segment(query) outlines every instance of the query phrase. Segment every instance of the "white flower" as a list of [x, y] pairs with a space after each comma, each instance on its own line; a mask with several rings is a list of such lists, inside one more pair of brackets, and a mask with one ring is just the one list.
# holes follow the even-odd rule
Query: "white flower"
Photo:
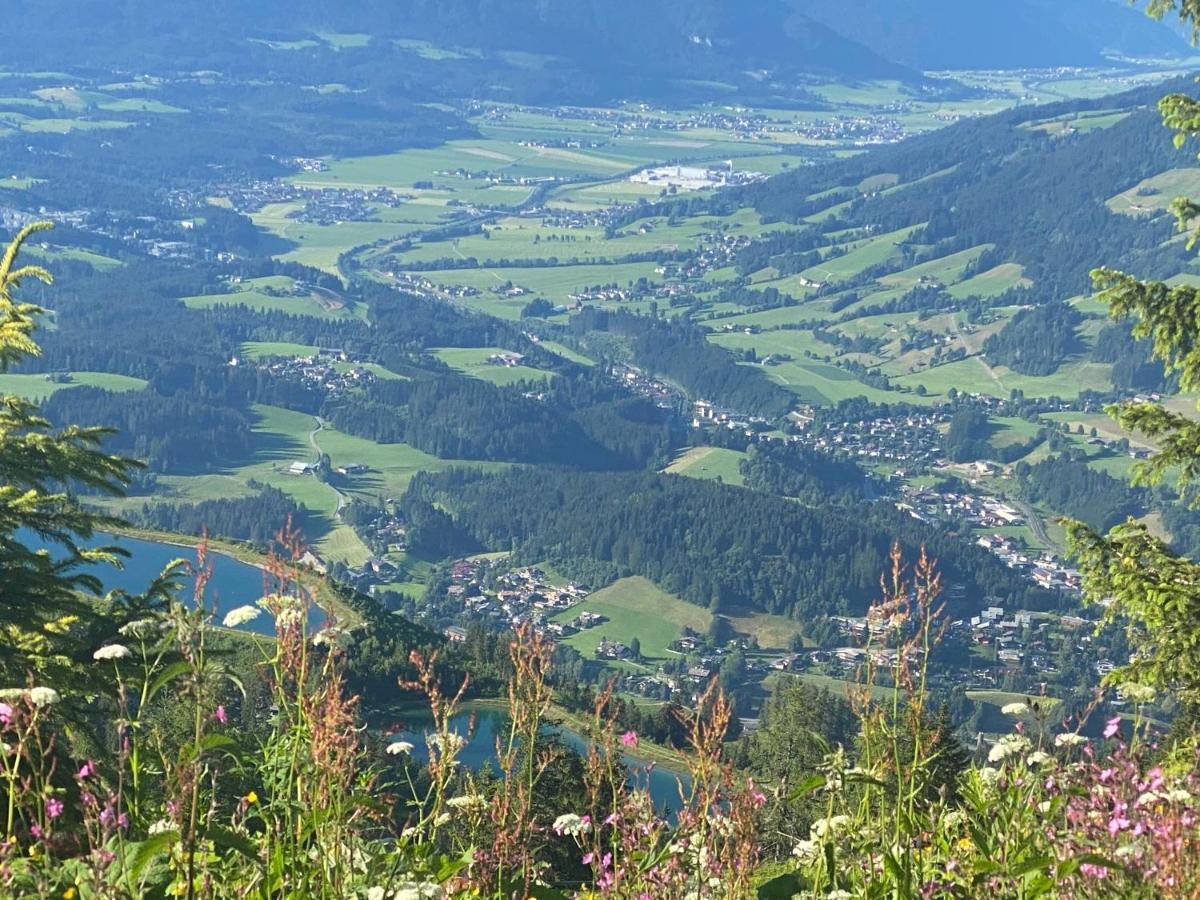
[[812, 826], [812, 836], [818, 839], [835, 834], [847, 824], [850, 822], [849, 817], [845, 815], [837, 815], [829, 818], [820, 819], [814, 822]]
[[93, 654], [93, 659], [97, 661], [126, 659], [132, 655], [130, 650], [126, 647], [120, 644], [110, 644], [97, 649]]
[[577, 815], [568, 813], [559, 816], [555, 821], [553, 825], [553, 829], [557, 834], [564, 835], [574, 836], [585, 833], [590, 830], [590, 822], [583, 819]]
[[22, 688], [9, 688], [5, 689], [0, 689], [0, 700], [15, 700], [20, 699], [26, 696], [26, 690]]
[[949, 828], [955, 827], [963, 823], [966, 818], [965, 814], [960, 810], [951, 810], [942, 817], [942, 823], [944, 827]]
[[433, 823], [434, 827], [440, 827], [450, 822], [451, 816], [447, 813], [442, 813], [435, 818]]
[[256, 619], [262, 614], [260, 609], [250, 605], [245, 605], [236, 608], [227, 613], [223, 619], [223, 625], [228, 628], [236, 628]]
[[992, 767], [983, 767], [978, 770], [978, 776], [981, 782], [987, 785], [991, 785], [995, 783], [999, 776], [999, 771]]
[[161, 624], [158, 620], [151, 618], [145, 618], [131, 621], [117, 630], [120, 634], [127, 637], [139, 637]]
[[1186, 803], [1194, 799], [1188, 790], [1180, 788], [1175, 788], [1166, 793], [1166, 799], [1173, 803]]
[[450, 798], [446, 802], [447, 806], [456, 809], [469, 809], [480, 808], [486, 805], [486, 799], [479, 795], [461, 795]]
[[385, 896], [385, 889], [380, 886], [373, 886], [367, 890], [367, 900], [384, 900]]
[[1039, 814], [1045, 815], [1050, 812], [1053, 805], [1051, 801], [1047, 800], [1039, 803], [1037, 807]]
[[792, 853], [797, 859], [801, 865], [806, 865], [812, 862], [817, 858], [819, 850], [819, 846], [817, 842], [812, 840], [801, 840], [793, 848]]
[[1024, 715], [1028, 710], [1028, 706], [1022, 702], [1014, 702], [1006, 704], [1002, 707], [1001, 712], [1006, 715], [1014, 717]]
[[840, 889], [832, 891], [825, 895], [828, 900], [852, 900], [853, 895], [846, 891]]
[[314, 646], [337, 646], [338, 633], [336, 629], [328, 628], [320, 631], [313, 635], [311, 641]]
[[148, 829], [149, 835], [157, 835], [174, 829], [174, 823], [166, 819], [160, 819], [151, 824]]
[[441, 887], [435, 883], [423, 882], [406, 882], [398, 885], [391, 896], [396, 900], [435, 900], [444, 896]]
[[1154, 687], [1135, 683], [1126, 683], [1119, 686], [1118, 691], [1125, 698], [1138, 703], [1152, 702], [1156, 696], [1156, 691]]
[[988, 755], [988, 761], [993, 763], [1000, 762], [1011, 755], [1022, 752], [1029, 747], [1029, 740], [1020, 735], [1011, 734], [1001, 737], [991, 749]]
[[386, 749], [386, 753], [390, 755], [397, 755], [409, 753], [413, 750], [413, 744], [407, 741], [399, 740], [389, 744]]
[[464, 747], [466, 742], [460, 735], [455, 732], [451, 732], [444, 736], [439, 733], [436, 733], [429, 736], [428, 743], [442, 754], [446, 755], [457, 752]]
[[1026, 759], [1027, 764], [1032, 767], [1039, 766], [1051, 761], [1053, 758], [1049, 753], [1039, 750], [1030, 754]]
[[29, 697], [35, 706], [40, 707], [52, 705], [60, 701], [60, 696], [57, 691], [51, 688], [42, 686], [31, 688], [29, 692]]
[[1059, 747], [1070, 746], [1077, 746], [1086, 742], [1086, 738], [1077, 733], [1070, 732], [1068, 733], [1062, 733], [1056, 736], [1055, 741], [1055, 745]]

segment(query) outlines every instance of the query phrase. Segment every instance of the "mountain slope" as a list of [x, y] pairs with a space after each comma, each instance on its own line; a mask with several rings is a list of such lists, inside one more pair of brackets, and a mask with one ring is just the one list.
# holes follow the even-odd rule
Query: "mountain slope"
[[796, 10], [864, 44], [881, 55], [921, 70], [961, 68], [1011, 68], [1098, 64], [1110, 53], [1126, 56], [1184, 56], [1190, 48], [1172, 28], [1147, 18], [1142, 11], [1111, 0], [1007, 0], [1002, 5], [978, 0], [863, 0], [853, 5], [834, 0], [793, 0]]
[[715, 79], [745, 78], [749, 70], [768, 70], [775, 73], [815, 73], [856, 78], [918, 79], [916, 72], [886, 59], [847, 36], [794, 10], [788, 0], [694, 0], [410, 0], [400, 13], [391, 0], [355, 0], [334, 4], [312, 0], [221, 0], [184, 7], [142, 0], [47, 0], [36, 7], [15, 10], [8, 24], [16, 30], [39, 34], [43, 39], [15, 47], [8, 58], [57, 66], [124, 64], [143, 71], [147, 64], [200, 67], [208, 60], [225, 56], [221, 49], [234, 41], [249, 53], [248, 40], [263, 37], [294, 42], [324, 32], [371, 35], [369, 48], [342, 47], [344, 55], [392, 50], [391, 38], [416, 38], [446, 47], [469, 48], [488, 54], [517, 51], [538, 56], [516, 64], [541, 69], [544, 77], [559, 77], [571, 71], [599, 74], [651, 73], [669, 77]]

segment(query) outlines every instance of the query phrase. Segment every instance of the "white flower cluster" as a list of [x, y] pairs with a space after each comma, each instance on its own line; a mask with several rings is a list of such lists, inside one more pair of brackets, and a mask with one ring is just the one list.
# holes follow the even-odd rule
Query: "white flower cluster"
[[1118, 686], [1118, 693], [1125, 699], [1138, 703], [1146, 703], [1154, 701], [1156, 694], [1155, 688], [1151, 686], [1134, 683], [1125, 683]]
[[1005, 715], [1016, 717], [1023, 715], [1028, 712], [1029, 707], [1024, 702], [1014, 702], [1003, 705], [1001, 712]]
[[236, 628], [255, 620], [262, 614], [261, 610], [251, 605], [243, 605], [232, 610], [225, 615], [222, 623], [224, 627], [231, 628]]
[[1026, 759], [1026, 763], [1031, 767], [1038, 767], [1044, 765], [1053, 761], [1054, 757], [1050, 754], [1041, 750], [1037, 750], [1030, 754]]
[[43, 707], [52, 705], [60, 701], [60, 696], [57, 691], [52, 688], [43, 686], [38, 686], [30, 689], [28, 693], [29, 698], [36, 707]]
[[131, 651], [126, 647], [120, 644], [111, 644], [98, 648], [93, 654], [94, 661], [114, 661], [127, 658], [132, 655]]
[[417, 882], [405, 881], [390, 889], [379, 886], [370, 887], [366, 892], [366, 900], [433, 900], [446, 896], [438, 884], [430, 882]]
[[450, 798], [446, 801], [446, 805], [453, 809], [478, 809], [487, 806], [487, 801], [483, 796], [475, 794], [469, 794], [467, 795], [461, 795]]
[[429, 736], [427, 741], [431, 747], [435, 749], [443, 756], [456, 753], [462, 749], [466, 743], [464, 738], [455, 732], [451, 732], [444, 736], [440, 733], [436, 733]]
[[988, 753], [988, 761], [994, 763], [1000, 762], [1012, 755], [1021, 754], [1030, 747], [1030, 741], [1021, 734], [1011, 734], [1001, 737]]
[[811, 834], [815, 839], [820, 839], [834, 836], [846, 826], [851, 821], [848, 815], [836, 815], [831, 817], [816, 820], [812, 825]]
[[1057, 735], [1055, 739], [1055, 745], [1058, 747], [1072, 747], [1081, 745], [1085, 743], [1087, 739], [1083, 736], [1074, 732], [1068, 732]]
[[143, 618], [126, 623], [117, 630], [123, 637], [141, 637], [148, 636], [156, 630], [164, 630], [168, 625], [163, 619]]
[[411, 753], [415, 745], [407, 741], [399, 740], [389, 743], [386, 749], [386, 753], [393, 756], [403, 754]]
[[562, 835], [575, 836], [586, 833], [591, 829], [590, 821], [584, 819], [577, 815], [568, 813], [559, 816], [555, 821], [553, 825], [553, 830], [558, 834]]

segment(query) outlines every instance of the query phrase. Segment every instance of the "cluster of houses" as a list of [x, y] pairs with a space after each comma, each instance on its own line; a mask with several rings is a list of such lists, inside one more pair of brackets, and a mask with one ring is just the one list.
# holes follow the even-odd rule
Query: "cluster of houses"
[[456, 299], [463, 299], [479, 296], [481, 292], [476, 287], [454, 284], [435, 283], [427, 277], [411, 272], [388, 270], [381, 273], [397, 282], [399, 286], [418, 294], [436, 297], [450, 297]]
[[859, 421], [828, 422], [819, 427], [805, 430], [800, 442], [814, 450], [857, 459], [864, 462], [896, 462], [911, 466], [931, 466], [943, 461], [942, 436], [938, 427], [950, 419], [950, 412], [942, 407], [932, 407], [926, 411]]
[[656, 379], [634, 366], [615, 364], [611, 370], [611, 375], [629, 391], [650, 400], [661, 408], [668, 409], [675, 408], [685, 401], [684, 396], [676, 389], [662, 381]]
[[443, 611], [460, 620], [490, 623], [493, 628], [528, 623], [539, 633], [555, 637], [561, 637], [576, 633], [580, 628], [593, 627], [604, 619], [584, 611], [569, 623], [560, 614], [579, 604], [590, 591], [574, 582], [562, 587], [550, 584], [544, 572], [536, 566], [501, 572], [502, 565], [478, 558], [456, 560], [451, 566]]
[[[412, 199], [414, 195], [398, 192], [388, 187], [354, 188], [324, 188], [310, 187], [280, 179], [257, 179], [214, 185], [212, 195], [226, 199], [235, 210], [242, 213], [258, 212], [268, 205], [283, 203], [301, 203], [303, 207], [292, 212], [289, 217], [305, 222], [330, 225], [343, 221], [363, 220], [372, 217], [378, 207], [396, 208]], [[322, 171], [301, 166], [304, 171]]]
[[511, 351], [503, 351], [489, 356], [486, 361], [490, 365], [512, 368], [520, 366], [524, 359], [524, 355], [520, 353]]
[[863, 146], [897, 143], [909, 135], [899, 120], [886, 116], [862, 115], [813, 120], [780, 129], [812, 140], [827, 141]]
[[[303, 357], [277, 357], [266, 360], [260, 364], [259, 368], [279, 378], [319, 388], [331, 395], [337, 395], [374, 383], [376, 375], [360, 363], [352, 361], [347, 353], [339, 349], [323, 349], [315, 355]], [[231, 365], [237, 365], [241, 362], [236, 357], [230, 361]]]
[[1036, 555], [1026, 552], [1011, 539], [1002, 535], [994, 534], [981, 536], [977, 543], [994, 554], [1010, 568], [1020, 572], [1047, 590], [1056, 590], [1080, 593], [1082, 588], [1080, 573], [1054, 554], [1046, 552]]
[[931, 489], [903, 485], [901, 489], [901, 498], [894, 501], [897, 508], [922, 521], [964, 520], [979, 528], [997, 528], [1021, 525], [1025, 520], [1022, 514], [1011, 505], [989, 496], [963, 492], [939, 492]]

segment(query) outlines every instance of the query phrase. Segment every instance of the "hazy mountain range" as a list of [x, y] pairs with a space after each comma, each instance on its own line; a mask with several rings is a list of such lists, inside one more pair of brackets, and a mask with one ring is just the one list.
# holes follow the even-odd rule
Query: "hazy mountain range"
[[[381, 68], [409, 65], [415, 79], [436, 80], [438, 60], [397, 47], [393, 39], [407, 38], [468, 52], [455, 58], [459, 67], [486, 62], [475, 77], [481, 91], [503, 93], [533, 76], [569, 87], [573, 77], [584, 90], [619, 93], [647, 85], [696, 80], [742, 84], [785, 82], [791, 76], [808, 74], [849, 79], [893, 78], [918, 82], [922, 70], [946, 68], [1006, 68], [1097, 64], [1108, 54], [1131, 56], [1186, 55], [1190, 48], [1177, 32], [1118, 0], [865, 0], [850, 4], [837, 0], [388, 0], [258, 0], [221, 0], [189, 5], [148, 0], [45, 0], [37, 4], [19, 4], [7, 16], [10, 33], [37, 36], [36, 40], [8, 42], [8, 63], [49, 68], [120, 67], [136, 72], [213, 68], [227, 74], [278, 66], [284, 78], [300, 60], [318, 77], [332, 79], [331, 69], [360, 67], [367, 58]], [[329, 32], [370, 35], [359, 46], [312, 38]], [[285, 42], [284, 50], [254, 41]]]

